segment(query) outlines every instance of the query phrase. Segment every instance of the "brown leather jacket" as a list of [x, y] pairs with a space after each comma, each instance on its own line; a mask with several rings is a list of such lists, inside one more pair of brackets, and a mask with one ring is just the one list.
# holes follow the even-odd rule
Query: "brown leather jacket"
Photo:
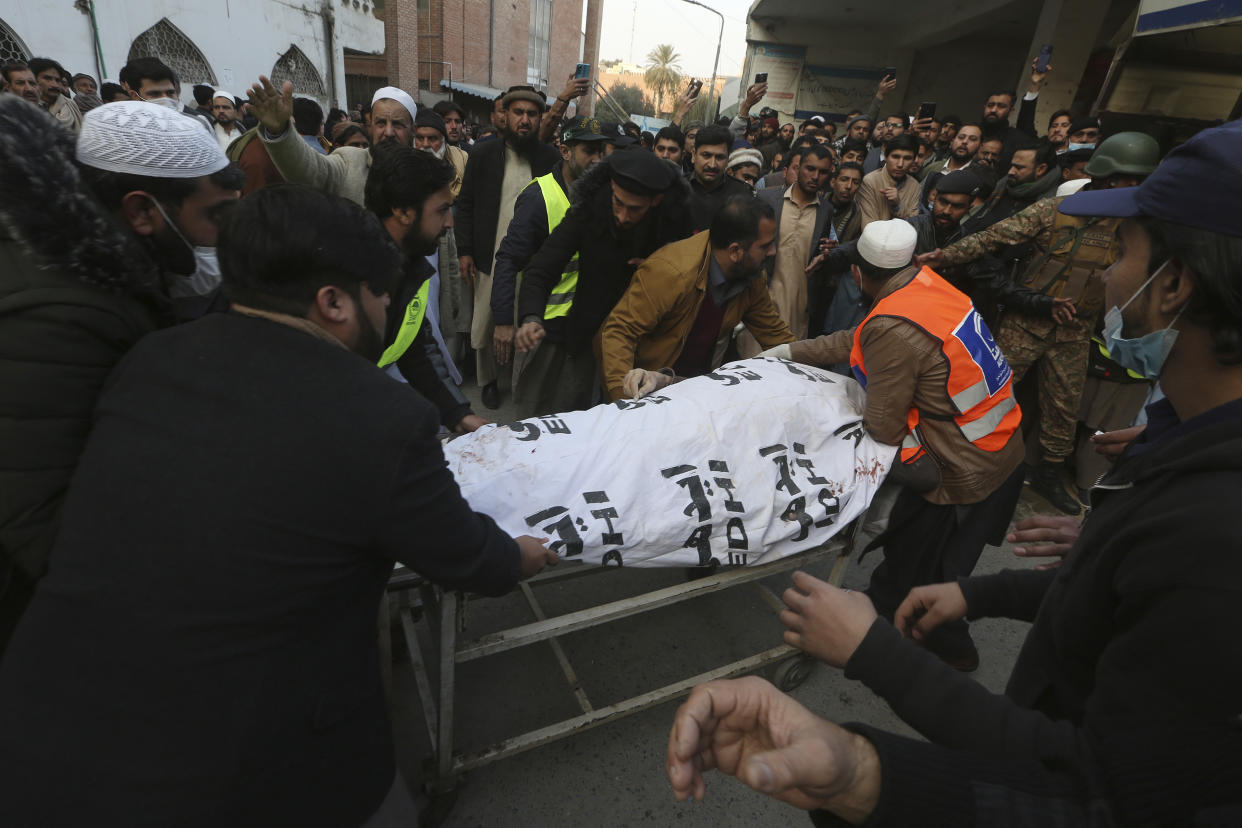
[[[710, 250], [709, 232], [703, 231], [687, 239], [666, 245], [647, 258], [636, 272], [628, 288], [603, 325], [601, 336], [603, 378], [610, 398], [615, 401], [621, 397], [624, 377], [633, 368], [656, 370], [672, 366], [680, 355], [697, 317], [707, 288]], [[760, 274], [751, 279], [743, 291], [725, 304], [721, 332], [712, 361], [714, 367], [719, 365], [730, 335], [740, 320], [764, 348], [794, 341], [794, 336], [780, 317], [770, 297], [765, 278]]]
[[[907, 433], [907, 415], [912, 406], [920, 409], [924, 447], [940, 467], [940, 485], [923, 496], [932, 503], [962, 505], [979, 502], [999, 487], [1023, 461], [1024, 451], [1020, 430], [1016, 431], [1002, 450], [995, 452], [983, 451], [967, 440], [951, 418], [958, 413], [946, 392], [950, 366], [938, 343], [916, 325], [902, 319], [880, 316], [866, 323], [860, 339], [868, 376], [864, 425], [873, 438], [888, 445], [899, 445]], [[849, 361], [856, 328], [794, 343], [791, 348], [793, 360], [822, 368]], [[918, 271], [913, 266], [892, 277], [876, 300], [908, 283]]]

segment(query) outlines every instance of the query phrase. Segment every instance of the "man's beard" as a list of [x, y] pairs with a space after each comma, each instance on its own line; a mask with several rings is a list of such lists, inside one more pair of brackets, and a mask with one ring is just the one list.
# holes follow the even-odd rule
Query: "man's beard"
[[[429, 256], [435, 253], [439, 246], [439, 236], [434, 237], [429, 240], [421, 236], [417, 230], [410, 230], [402, 240], [401, 247], [408, 257], [412, 258]], [[421, 211], [418, 218], [421, 222]]]
[[367, 313], [362, 310], [359, 301], [359, 330], [358, 339], [355, 345], [351, 350], [373, 363], [377, 363], [384, 352], [382, 334], [376, 329]]
[[524, 136], [519, 135], [515, 132], [511, 131], [506, 131], [506, 137], [508, 142], [521, 154], [525, 155], [530, 153], [538, 142], [537, 132], [533, 131]]
[[970, 160], [973, 154], [968, 151], [965, 147], [953, 151], [952, 154], [953, 159], [958, 162], [966, 162]]
[[1003, 121], [1007, 121], [1007, 118], [1002, 118], [998, 115], [992, 114], [985, 114], [983, 120], [985, 125], [994, 126], [999, 124]]

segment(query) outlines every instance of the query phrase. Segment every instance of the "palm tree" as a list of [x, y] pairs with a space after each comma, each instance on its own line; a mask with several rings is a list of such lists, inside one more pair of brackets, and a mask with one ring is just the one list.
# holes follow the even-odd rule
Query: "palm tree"
[[645, 75], [646, 83], [656, 96], [657, 113], [664, 109], [664, 102], [670, 92], [675, 93], [681, 82], [680, 56], [671, 44], [659, 44], [648, 54]]

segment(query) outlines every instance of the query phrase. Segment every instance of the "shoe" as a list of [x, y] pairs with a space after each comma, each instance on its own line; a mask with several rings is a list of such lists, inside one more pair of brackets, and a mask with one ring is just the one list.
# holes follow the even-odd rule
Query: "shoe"
[[1061, 478], [1061, 465], [1044, 462], [1035, 467], [1032, 474], [1031, 483], [1032, 490], [1039, 494], [1058, 510], [1066, 514], [1077, 515], [1082, 511], [1082, 505], [1077, 498], [1066, 489]]
[[500, 392], [496, 381], [494, 381], [482, 387], [481, 396], [483, 405], [489, 409], [495, 410], [499, 408], [500, 402]]

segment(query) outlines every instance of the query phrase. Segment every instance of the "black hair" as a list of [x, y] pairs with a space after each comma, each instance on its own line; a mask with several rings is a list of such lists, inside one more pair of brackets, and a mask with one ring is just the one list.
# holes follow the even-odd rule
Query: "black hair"
[[1140, 217], [1137, 221], [1149, 236], [1151, 245], [1148, 273], [1168, 259], [1174, 258], [1194, 275], [1194, 289], [1184, 312], [1185, 319], [1209, 331], [1214, 358], [1222, 365], [1242, 365], [1242, 237], [1189, 226], [1150, 217]]
[[769, 219], [775, 221], [775, 210], [768, 203], [752, 196], [740, 195], [729, 198], [717, 211], [711, 222], [709, 233], [710, 246], [714, 249], [723, 249], [736, 242], [744, 248], [749, 248], [758, 237], [759, 225], [762, 219]]
[[1058, 118], [1063, 116], [1071, 119], [1071, 125], [1072, 123], [1072, 112], [1068, 109], [1059, 109], [1050, 115], [1048, 122], [1048, 128], [1050, 129], [1053, 122]]
[[640, 127], [631, 121], [624, 121], [622, 124], [622, 128], [625, 133], [631, 137], [640, 138], [642, 131]]
[[1005, 89], [1003, 88], [990, 90], [985, 97], [985, 101], [991, 97], [1000, 96], [1007, 96], [1010, 100], [1011, 107], [1016, 102], [1017, 98], [1016, 91], [1012, 89]]
[[834, 175], [839, 175], [842, 171], [849, 170], [854, 170], [858, 172], [860, 176], [864, 176], [865, 172], [863, 167], [861, 164], [854, 162], [848, 162], [840, 165], [835, 172]]
[[900, 111], [889, 117], [895, 117], [900, 120], [904, 129], [908, 129], [910, 126], [910, 118], [908, 112]]
[[655, 144], [662, 140], [670, 140], [676, 143], [679, 148], [684, 149], [685, 140], [685, 136], [681, 129], [675, 124], [670, 124], [660, 129], [656, 134], [655, 139]]
[[454, 101], [448, 99], [437, 102], [431, 109], [443, 118], [448, 112], [456, 112], [464, 121], [466, 117], [466, 112], [461, 106]]
[[978, 193], [986, 196], [994, 191], [1000, 179], [1000, 173], [991, 167], [979, 164], [972, 164], [970, 169], [980, 182], [980, 188]]
[[[108, 211], [118, 209], [124, 196], [129, 193], [139, 191], [150, 193], [166, 208], [179, 209], [183, 201], [198, 189], [198, 178], [168, 178], [113, 172], [78, 163], [80, 176], [88, 188]], [[225, 190], [240, 190], [245, 182], [245, 172], [234, 162], [224, 168], [207, 176], [213, 183]]]
[[972, 127], [979, 130], [982, 137], [984, 131], [982, 123], [972, 121], [971, 122], [961, 123], [958, 127], [958, 132], [967, 127]]
[[846, 139], [842, 144], [840, 152], [843, 155], [848, 152], [860, 152], [866, 157], [868, 149], [865, 139]]
[[1045, 139], [1037, 141], [1029, 141], [1019, 144], [1014, 150], [1014, 154], [1021, 151], [1034, 151], [1034, 157], [1033, 162], [1035, 167], [1043, 164], [1051, 168], [1056, 165], [1056, 156], [1055, 151], [1051, 144]]
[[349, 138], [355, 134], [362, 135], [369, 147], [370, 141], [365, 131], [361, 125], [352, 122], [333, 136], [332, 142], [337, 146], [341, 146], [345, 145]]
[[654, 147], [655, 139], [654, 135], [649, 131], [643, 131], [640, 138], [642, 145], [646, 148], [651, 149]]
[[895, 151], [903, 150], [908, 151], [917, 156], [917, 146], [915, 136], [903, 132], [902, 134], [894, 137], [885, 142], [884, 147], [884, 151], [886, 155], [890, 154]]
[[946, 124], [952, 124], [960, 129], [963, 124], [961, 117], [955, 114], [951, 114], [942, 118], [940, 122], [943, 127]]
[[3, 77], [5, 83], [9, 82], [11, 74], [31, 69], [24, 61], [12, 61], [4, 64], [0, 69], [0, 73]]
[[829, 147], [816, 141], [813, 145], [801, 148], [796, 153], [800, 159], [804, 159], [808, 155], [814, 155], [819, 158], [826, 159], [835, 164], [837, 159], [835, 155]]
[[110, 82], [105, 82], [100, 86], [99, 93], [100, 99], [105, 103], [113, 102], [116, 96], [120, 96], [124, 99], [128, 100], [129, 96], [123, 87], [118, 84]]
[[371, 167], [365, 187], [365, 207], [381, 218], [386, 218], [399, 208], [414, 208], [419, 211], [431, 195], [450, 185], [456, 174], [450, 162], [437, 158], [431, 153], [390, 142], [373, 147]]
[[926, 147], [930, 151], [934, 150], [932, 142], [928, 139], [915, 135], [916, 147], [915, 153], [917, 158], [918, 150]]
[[220, 232], [218, 251], [224, 293], [231, 301], [259, 309], [305, 316], [322, 286], [335, 285], [357, 299], [363, 282], [374, 295], [386, 293], [402, 265], [402, 254], [378, 219], [350, 200], [291, 184], [281, 184], [257, 190], [240, 201]]
[[63, 66], [53, 59], [42, 57], [33, 57], [28, 62], [28, 67], [36, 76], [50, 69], [55, 69], [59, 75], [64, 76], [69, 75]]
[[800, 135], [791, 142], [790, 152], [792, 157], [798, 154], [799, 150], [819, 143], [812, 134]]
[[214, 90], [211, 86], [204, 84], [195, 84], [192, 89], [193, 96], [196, 102], [200, 107], [209, 108], [214, 95]]
[[696, 153], [700, 147], [723, 145], [728, 153], [733, 143], [732, 134], [728, 128], [713, 124], [699, 129], [695, 139]]
[[137, 92], [140, 88], [142, 79], [157, 81], [169, 80], [175, 85], [179, 82], [176, 74], [171, 68], [155, 57], [144, 57], [131, 60], [121, 69], [119, 77], [122, 84]]
[[293, 114], [295, 129], [301, 135], [316, 136], [323, 124], [324, 116], [323, 111], [319, 104], [312, 99], [304, 97], [298, 97], [293, 99]]

